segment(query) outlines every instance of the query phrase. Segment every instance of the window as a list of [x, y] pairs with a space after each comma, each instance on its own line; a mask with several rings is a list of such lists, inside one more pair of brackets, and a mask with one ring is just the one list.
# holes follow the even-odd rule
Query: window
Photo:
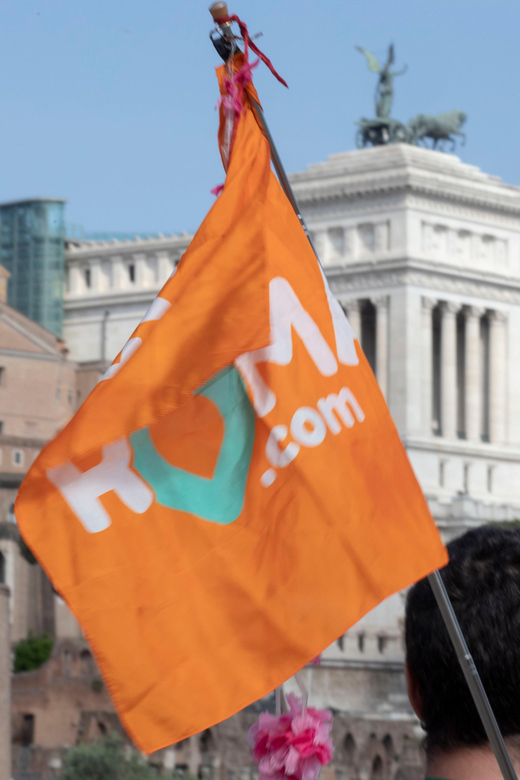
[[89, 269], [85, 269], [84, 275], [85, 281], [85, 286], [88, 288], [92, 287], [91, 286], [91, 270]]
[[440, 487], [444, 487], [445, 485], [445, 474], [446, 460], [442, 459], [439, 462], [439, 483]]
[[8, 512], [7, 517], [8, 522], [16, 524], [15, 509], [15, 505], [16, 504], [12, 503], [9, 508]]
[[365, 635], [363, 634], [359, 634], [358, 637], [358, 648], [360, 652], [364, 652], [365, 639]]
[[0, 435], [4, 433], [4, 422], [2, 421], [0, 421]]
[[471, 463], [464, 463], [463, 468], [463, 489], [466, 495], [469, 491], [469, 476]]
[[344, 649], [344, 634], [337, 639], [337, 644], [340, 650], [343, 651]]
[[0, 584], [5, 584], [6, 582], [6, 558], [5, 554], [1, 551], [0, 552]]
[[69, 406], [70, 404], [72, 407], [73, 401], [73, 391], [70, 389], [69, 389], [67, 394]]
[[379, 635], [377, 638], [378, 651], [381, 655], [382, 654], [384, 653], [387, 642], [387, 638], [383, 635]]
[[24, 714], [22, 717], [22, 723], [21, 738], [22, 746], [27, 747], [33, 744], [34, 740], [35, 720], [35, 716], [32, 714]]
[[129, 281], [132, 283], [136, 282], [135, 281], [135, 264], [131, 263], [127, 265], [128, 271]]
[[12, 452], [12, 461], [13, 465], [18, 466], [22, 466], [24, 461], [24, 453], [22, 450], [18, 449], [14, 449]]
[[487, 489], [489, 493], [493, 493], [493, 479], [494, 467], [495, 466], [491, 465], [487, 467]]
[[62, 655], [62, 674], [65, 676], [69, 676], [71, 672], [72, 656], [70, 650], [66, 649]]
[[0, 367], [0, 386], [4, 386], [5, 384], [5, 380], [6, 372], [5, 367]]

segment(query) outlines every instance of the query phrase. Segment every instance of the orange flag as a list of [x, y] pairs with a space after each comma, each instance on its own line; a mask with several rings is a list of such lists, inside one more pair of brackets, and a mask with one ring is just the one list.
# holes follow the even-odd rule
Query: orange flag
[[447, 556], [373, 374], [338, 303], [334, 299], [300, 225], [271, 170], [269, 146], [247, 102], [236, 131], [225, 186], [179, 265], [118, 357], [67, 427], [44, 449], [26, 477], [15, 505], [20, 532], [83, 627], [125, 727], [140, 749], [151, 752], [203, 730], [273, 690], [338, 637], [381, 600], [446, 563]]

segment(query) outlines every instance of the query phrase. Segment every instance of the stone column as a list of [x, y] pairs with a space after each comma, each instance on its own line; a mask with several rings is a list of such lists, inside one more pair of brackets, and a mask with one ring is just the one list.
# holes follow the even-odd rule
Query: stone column
[[346, 301], [347, 311], [347, 317], [359, 343], [361, 343], [361, 309], [359, 300], [354, 300]]
[[325, 230], [317, 230], [312, 232], [312, 241], [320, 262], [324, 265], [327, 265], [328, 261], [327, 252], [327, 235]]
[[506, 432], [505, 428], [506, 418], [506, 315], [498, 311], [494, 311], [489, 314], [490, 330], [490, 343], [489, 347], [490, 363], [490, 397], [489, 401], [490, 423], [490, 442], [500, 444], [506, 442]]
[[11, 658], [9, 628], [9, 589], [4, 585], [0, 584], [0, 780], [8, 780], [11, 776], [11, 759], [10, 755], [11, 739], [11, 697], [10, 693], [11, 687]]
[[376, 309], [376, 377], [383, 396], [388, 399], [388, 326], [389, 298], [388, 294], [371, 299]]
[[83, 290], [83, 286], [81, 276], [81, 271], [80, 267], [76, 264], [69, 266], [69, 292], [73, 295], [79, 295]]
[[426, 436], [432, 436], [433, 402], [433, 310], [437, 304], [436, 300], [431, 298], [423, 297], [422, 302], [422, 401], [421, 405], [423, 425], [423, 431]]
[[465, 318], [465, 418], [466, 438], [470, 441], [481, 441], [481, 431], [483, 392], [480, 338], [480, 319], [483, 315], [485, 310], [477, 307], [469, 306], [464, 308]]
[[442, 434], [443, 438], [455, 439], [457, 434], [457, 338], [456, 315], [460, 305], [445, 301], [441, 306], [442, 315], [441, 334], [441, 422]]

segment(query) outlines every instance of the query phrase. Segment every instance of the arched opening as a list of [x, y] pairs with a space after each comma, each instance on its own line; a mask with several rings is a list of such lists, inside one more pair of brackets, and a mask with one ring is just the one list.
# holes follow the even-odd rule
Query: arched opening
[[80, 655], [81, 675], [92, 675], [95, 671], [95, 666], [93, 658], [89, 650], [85, 649], [81, 651]]
[[354, 738], [351, 733], [348, 733], [345, 738], [344, 743], [344, 747], [346, 763], [348, 766], [352, 766], [355, 761], [356, 743]]
[[386, 734], [382, 741], [384, 749], [386, 754], [387, 760], [392, 760], [395, 754], [394, 750], [394, 746], [392, 738], [390, 734]]
[[206, 729], [200, 736], [200, 745], [201, 751], [206, 752], [214, 751], [216, 748], [215, 740], [213, 735], [211, 729]]
[[62, 654], [62, 674], [65, 676], [70, 676], [71, 672], [72, 662], [72, 655], [69, 649], [65, 649]]
[[200, 780], [211, 780], [213, 773], [213, 763], [217, 751], [217, 747], [215, 739], [211, 729], [206, 729], [200, 736], [199, 741], [201, 760], [201, 768], [199, 774]]
[[383, 780], [384, 775], [383, 773], [384, 771], [383, 762], [380, 756], [376, 756], [373, 761], [372, 767], [371, 780]]
[[0, 584], [5, 584], [6, 582], [6, 558], [5, 554], [1, 551], [0, 552]]
[[34, 714], [23, 714], [22, 719], [21, 741], [22, 747], [28, 747], [34, 743], [35, 722], [35, 718]]

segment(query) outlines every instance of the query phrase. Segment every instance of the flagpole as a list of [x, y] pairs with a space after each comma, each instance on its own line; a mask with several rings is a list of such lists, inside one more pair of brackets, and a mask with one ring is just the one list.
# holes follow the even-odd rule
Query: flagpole
[[[432, 590], [473, 699], [481, 719], [489, 741], [505, 780], [518, 780], [517, 776], [496, 719], [472, 656], [469, 650], [451, 602], [439, 572], [435, 571], [428, 578]], [[256, 100], [251, 98], [254, 110], [270, 146], [272, 162], [281, 186], [293, 209], [310, 243], [317, 260], [321, 264], [311, 236], [293, 191], [261, 107]], [[219, 20], [230, 16], [225, 2], [215, 2], [209, 9], [215, 22], [221, 29], [224, 45], [219, 46], [217, 41], [212, 40], [218, 53], [225, 62], [236, 47], [230, 42], [235, 41], [230, 22], [220, 23]]]
[[507, 780], [518, 780], [517, 776], [512, 763], [493, 711], [473, 659], [466, 642], [452, 604], [439, 571], [435, 571], [428, 578], [431, 587], [470, 691], [503, 776]]

